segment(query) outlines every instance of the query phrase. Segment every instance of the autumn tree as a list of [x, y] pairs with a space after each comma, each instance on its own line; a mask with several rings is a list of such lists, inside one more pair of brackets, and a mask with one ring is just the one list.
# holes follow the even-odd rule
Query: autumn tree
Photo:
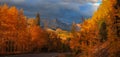
[[48, 31], [48, 34], [49, 38], [48, 36], [49, 41], [48, 39], [49, 44], [47, 45], [48, 47], [48, 51], [55, 52], [56, 51], [57, 52], [61, 52], [62, 50], [62, 45], [61, 40], [58, 35], [54, 32], [50, 31]]
[[[118, 40], [119, 36], [118, 37], [119, 33], [119, 31], [118, 27], [119, 29], [118, 23], [119, 25], [119, 21], [118, 20], [120, 19], [119, 16], [119, 11], [120, 5], [119, 7], [120, 3], [119, 5], [119, 0], [106, 0], [102, 1], [102, 3], [98, 9], [94, 14], [92, 18], [92, 20], [93, 20], [99, 24], [97, 26], [101, 25], [100, 26], [99, 35], [101, 35], [97, 38], [104, 39], [107, 43], [102, 43], [102, 45], [107, 45], [102, 47], [106, 48], [104, 49], [108, 49], [106, 50], [110, 53], [108, 54], [115, 54], [113, 55], [108, 55], [114, 57], [115, 56], [116, 57], [115, 53], [116, 54], [120, 53], [117, 51], [120, 50], [116, 48], [119, 48], [119, 44], [118, 46], [119, 42], [119, 38]], [[107, 44], [108, 42], [110, 44]], [[114, 52], [114, 53], [111, 52], [115, 51]], [[103, 52], [98, 52], [101, 53]], [[118, 54], [117, 56], [119, 56]], [[117, 46], [114, 46], [115, 45]], [[112, 48], [114, 49], [111, 49]]]
[[[116, 33], [117, 30], [114, 28], [116, 28], [116, 24], [115, 23], [116, 17], [114, 16], [119, 15], [118, 10], [117, 8], [116, 10], [116, 5], [118, 1], [119, 2], [118, 0], [103, 0], [102, 3], [98, 9], [94, 14], [92, 18], [93, 19], [97, 21], [98, 23], [100, 20], [104, 20], [106, 23], [107, 27], [106, 28], [108, 32], [107, 34], [109, 35], [107, 36], [109, 40], [110, 39], [111, 41], [111, 39], [115, 39], [117, 34]], [[117, 6], [118, 9], [120, 7], [118, 6]], [[117, 19], [119, 19], [118, 17]]]
[[18, 44], [16, 44], [20, 46], [23, 47], [18, 49], [21, 49], [20, 52], [21, 50], [25, 52], [28, 51], [30, 51], [29, 44], [30, 46], [30, 36], [28, 35], [30, 35], [27, 27], [27, 23], [26, 16], [24, 16], [24, 13], [22, 9], [19, 11], [18, 19], [17, 20], [17, 24], [18, 22], [16, 29], [17, 27], [18, 36], [17, 34], [18, 38], [17, 40]]
[[46, 45], [47, 45], [48, 38], [47, 40], [48, 37], [47, 32], [42, 29], [38, 26], [34, 26], [30, 28], [30, 34], [32, 39], [31, 39], [33, 50], [34, 51], [40, 51], [40, 49], [44, 47]]
[[[2, 21], [0, 23], [1, 23], [0, 31], [1, 31], [1, 39], [5, 39], [2, 41], [4, 45], [5, 44], [7, 47], [3, 47], [1, 46], [2, 48], [6, 48], [6, 49], [1, 49], [5, 51], [5, 50], [9, 52], [13, 52], [13, 51], [10, 51], [11, 48], [10, 48], [9, 43], [12, 41], [14, 42], [17, 39], [17, 29], [16, 29], [16, 26], [17, 26], [17, 19], [16, 19], [18, 17], [18, 10], [15, 7], [12, 7], [10, 8], [5, 4], [5, 5], [1, 6], [1, 11], [0, 14], [1, 14], [0, 20]], [[8, 47], [9, 49], [7, 49]], [[15, 43], [12, 43], [15, 44]], [[7, 43], [7, 42], [9, 42]], [[11, 21], [12, 20], [12, 21]], [[8, 50], [9, 50], [9, 51]]]
[[[21, 15], [22, 12], [20, 11], [19, 13], [19, 10], [14, 6], [13, 6], [9, 8], [6, 4], [2, 6], [0, 6], [0, 32], [2, 47], [1, 45], [2, 51], [0, 51], [1, 52], [9, 52], [7, 53], [11, 52], [11, 53], [15, 51], [16, 52], [23, 52], [23, 50], [28, 50], [28, 49], [27, 45], [28, 46], [27, 42], [29, 42], [28, 39], [27, 26], [26, 22], [25, 17], [22, 13]], [[23, 47], [24, 45], [24, 49]]]
[[[82, 25], [80, 31], [80, 37], [77, 39], [74, 38], [72, 42], [71, 40], [71, 48], [73, 48], [78, 49], [74, 47], [76, 46], [77, 48], [78, 46], [81, 51], [82, 49], [82, 53], [86, 55], [88, 57], [94, 57], [93, 54], [98, 52], [100, 54], [96, 54], [100, 57], [104, 57], [103, 56], [107, 55], [108, 52], [110, 54], [107, 56], [112, 57], [117, 57], [117, 56], [119, 57], [119, 42], [120, 42], [119, 35], [120, 31], [119, 33], [119, 25], [120, 21], [119, 23], [120, 15], [119, 16], [120, 11], [119, 13], [120, 5], [119, 0], [103, 0], [102, 3], [98, 9], [94, 14], [92, 17], [92, 18], [86, 20], [80, 25]], [[84, 57], [86, 56], [82, 56], [80, 57]], [[104, 51], [105, 49], [106, 53]], [[74, 45], [77, 44], [79, 45]], [[104, 53], [105, 55], [102, 54]], [[113, 55], [110, 55], [111, 54]]]

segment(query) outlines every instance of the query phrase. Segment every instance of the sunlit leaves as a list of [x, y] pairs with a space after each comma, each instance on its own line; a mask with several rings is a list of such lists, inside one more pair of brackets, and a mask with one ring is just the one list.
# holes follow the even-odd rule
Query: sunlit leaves
[[35, 44], [34, 48], [40, 48], [44, 47], [47, 43], [48, 38], [47, 40], [48, 37], [47, 32], [46, 32], [38, 26], [32, 26], [34, 27], [30, 27], [30, 37], [32, 38], [31, 41], [34, 46]]
[[[28, 33], [26, 29], [27, 29], [27, 25], [26, 27], [27, 24], [25, 18], [23, 17], [26, 17], [22, 15], [24, 14], [19, 14], [19, 10], [15, 7], [14, 6], [10, 7], [9, 8], [6, 4], [2, 6], [0, 6], [0, 35], [1, 39], [6, 39], [3, 41], [6, 46], [10, 44], [6, 44], [6, 41], [10, 41], [8, 40], [15, 42], [10, 45], [15, 45], [13, 46], [18, 49], [15, 51], [21, 51], [21, 52], [27, 49], [28, 47], [29, 41], [28, 36], [29, 38]], [[4, 47], [2, 46], [1, 46], [2, 48]], [[4, 51], [6, 50], [4, 49], [3, 49]]]

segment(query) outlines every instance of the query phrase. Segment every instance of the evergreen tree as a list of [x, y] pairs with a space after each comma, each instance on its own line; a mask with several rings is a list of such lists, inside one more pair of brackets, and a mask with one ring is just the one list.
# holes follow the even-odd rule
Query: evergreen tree
[[101, 21], [103, 22], [99, 22], [101, 23], [100, 26], [99, 33], [100, 37], [100, 41], [103, 42], [107, 40], [107, 32], [106, 25], [105, 21]]
[[38, 12], [36, 15], [36, 25], [40, 26], [40, 14]]

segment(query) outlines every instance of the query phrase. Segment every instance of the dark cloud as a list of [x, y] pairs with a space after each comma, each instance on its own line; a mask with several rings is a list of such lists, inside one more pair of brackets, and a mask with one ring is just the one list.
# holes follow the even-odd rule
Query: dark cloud
[[97, 0], [33, 0], [35, 1], [31, 0], [0, 0], [0, 3], [8, 3], [10, 6], [15, 5], [18, 9], [23, 8], [25, 13], [25, 15], [27, 15], [29, 17], [35, 17], [35, 15], [38, 11], [41, 15], [41, 17], [51, 18], [52, 19], [57, 18], [63, 20], [67, 22], [78, 21], [78, 19], [79, 19], [83, 16], [88, 17], [92, 16], [93, 12], [95, 11], [98, 6], [96, 6], [95, 2], [96, 4]]

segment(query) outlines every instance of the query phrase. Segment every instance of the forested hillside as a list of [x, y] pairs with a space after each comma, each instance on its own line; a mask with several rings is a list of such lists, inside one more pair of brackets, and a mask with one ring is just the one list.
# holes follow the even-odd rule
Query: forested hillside
[[86, 20], [81, 24], [81, 26], [82, 24], [81, 29], [79, 33], [81, 34], [77, 35], [75, 34], [76, 36], [71, 40], [70, 45], [71, 48], [74, 52], [79, 54], [80, 56], [81, 57], [120, 57], [120, 44], [119, 46], [120, 42], [120, 28], [119, 30], [120, 26], [119, 27], [120, 23], [120, 1], [118, 0], [103, 0], [102, 3], [98, 9], [94, 14], [92, 17], [92, 18]]

